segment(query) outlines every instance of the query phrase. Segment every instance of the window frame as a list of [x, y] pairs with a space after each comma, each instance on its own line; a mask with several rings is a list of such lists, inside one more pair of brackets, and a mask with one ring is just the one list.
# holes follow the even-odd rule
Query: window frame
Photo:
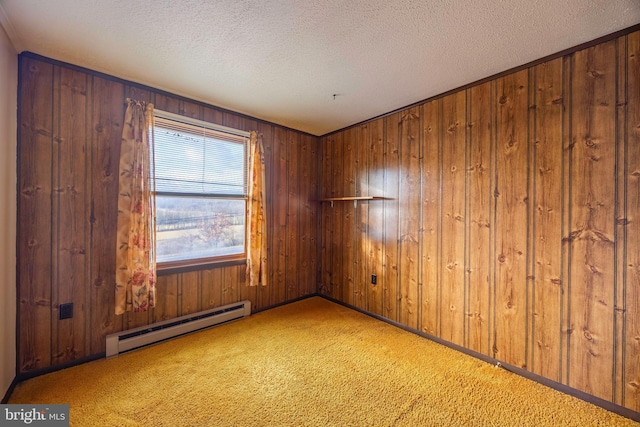
[[[205, 269], [211, 267], [219, 267], [231, 265], [246, 264], [247, 246], [249, 237], [247, 231], [248, 221], [247, 214], [248, 188], [243, 196], [224, 195], [206, 196], [190, 193], [173, 193], [168, 197], [187, 197], [209, 199], [218, 199], [243, 200], [245, 204], [244, 215], [244, 233], [243, 252], [238, 254], [224, 255], [200, 258], [192, 258], [184, 260], [179, 260], [156, 262], [156, 270], [160, 275], [181, 272]], [[160, 110], [154, 108], [154, 124], [151, 130], [154, 135], [156, 126], [155, 119], [159, 118], [186, 124], [191, 126], [202, 127], [217, 132], [222, 132], [245, 139], [245, 180], [247, 187], [249, 183], [249, 141], [250, 133], [248, 132], [189, 117]], [[156, 231], [156, 226], [157, 211], [154, 218], [154, 235]], [[154, 187], [154, 197], [158, 196]], [[154, 164], [156, 162], [154, 153]]]

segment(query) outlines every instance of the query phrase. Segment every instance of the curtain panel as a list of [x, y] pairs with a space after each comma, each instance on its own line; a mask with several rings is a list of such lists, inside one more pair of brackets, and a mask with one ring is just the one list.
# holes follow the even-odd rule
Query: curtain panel
[[247, 218], [248, 222], [247, 233], [248, 237], [247, 252], [247, 278], [249, 286], [267, 285], [267, 242], [265, 204], [265, 162], [262, 135], [254, 131], [250, 133], [249, 162], [249, 187], [247, 209]]
[[153, 104], [127, 99], [127, 106], [124, 119], [120, 158], [117, 224], [115, 315], [123, 314], [127, 311], [145, 311], [155, 306], [156, 292], [155, 251], [155, 214], [153, 144]]

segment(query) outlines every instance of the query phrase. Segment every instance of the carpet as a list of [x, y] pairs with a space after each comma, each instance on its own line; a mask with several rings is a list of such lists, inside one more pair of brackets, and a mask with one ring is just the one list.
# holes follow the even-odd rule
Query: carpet
[[241, 320], [168, 341], [107, 360], [102, 359], [31, 379], [18, 384], [8, 403], [66, 403], [70, 405], [72, 426], [462, 426], [640, 426], [636, 422], [370, 317], [319, 297], [313, 297], [255, 314]]

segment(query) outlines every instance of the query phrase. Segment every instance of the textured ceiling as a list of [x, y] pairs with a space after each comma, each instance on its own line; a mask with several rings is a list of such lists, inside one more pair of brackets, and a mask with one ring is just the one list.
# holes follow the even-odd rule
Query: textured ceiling
[[640, 23], [640, 0], [355, 0], [212, 0], [0, 0], [0, 22], [18, 51], [28, 51], [120, 77], [318, 135], [365, 120], [613, 32]]

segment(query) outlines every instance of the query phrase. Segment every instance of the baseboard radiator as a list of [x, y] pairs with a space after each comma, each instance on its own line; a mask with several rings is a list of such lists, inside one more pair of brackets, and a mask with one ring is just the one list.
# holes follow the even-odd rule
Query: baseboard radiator
[[251, 302], [247, 300], [212, 309], [132, 329], [108, 335], [106, 339], [106, 358], [117, 356], [122, 353], [182, 335], [251, 315]]

